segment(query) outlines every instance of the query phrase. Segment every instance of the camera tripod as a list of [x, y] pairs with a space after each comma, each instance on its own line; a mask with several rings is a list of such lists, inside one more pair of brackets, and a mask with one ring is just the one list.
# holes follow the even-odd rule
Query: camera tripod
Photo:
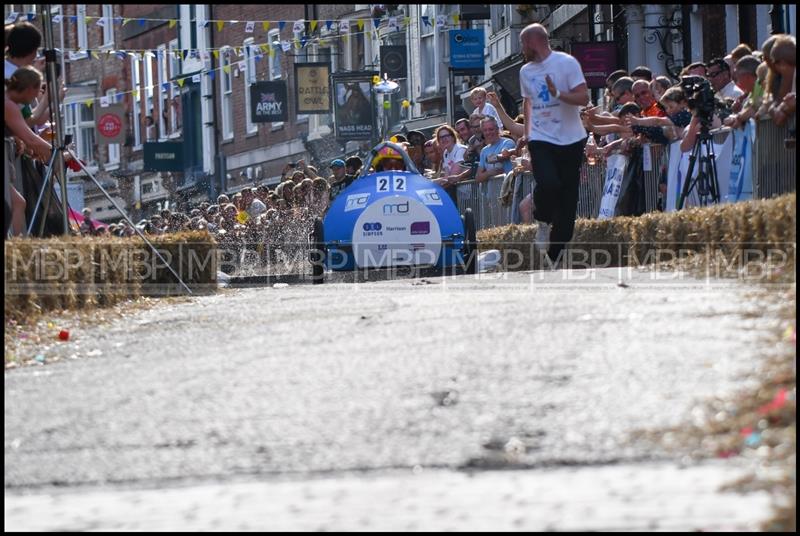
[[[681, 210], [688, 196], [696, 188], [700, 206], [706, 206], [710, 203], [719, 203], [720, 195], [715, 156], [712, 138], [707, 125], [701, 125], [701, 130], [695, 143], [689, 158], [689, 163], [681, 194], [676, 206], [677, 210]], [[699, 166], [697, 176], [693, 178], [693, 170], [699, 157]]]

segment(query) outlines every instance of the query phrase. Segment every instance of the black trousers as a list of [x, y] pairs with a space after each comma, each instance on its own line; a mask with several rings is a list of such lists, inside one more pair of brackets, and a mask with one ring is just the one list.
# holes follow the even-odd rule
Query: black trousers
[[555, 261], [573, 235], [577, 208], [580, 171], [586, 138], [575, 143], [563, 146], [541, 141], [530, 141], [528, 146], [532, 161], [536, 183], [533, 194], [534, 209], [533, 215], [536, 220], [552, 224], [548, 254], [551, 260]]

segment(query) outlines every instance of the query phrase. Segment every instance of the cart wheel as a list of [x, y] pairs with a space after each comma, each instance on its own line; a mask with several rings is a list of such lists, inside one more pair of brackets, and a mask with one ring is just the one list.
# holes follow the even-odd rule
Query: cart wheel
[[474, 217], [471, 209], [467, 208], [461, 217], [464, 225], [465, 235], [465, 241], [463, 254], [464, 258], [465, 273], [469, 274], [473, 274], [477, 273], [477, 241]]
[[317, 217], [314, 221], [313, 228], [310, 238], [310, 245], [309, 258], [312, 268], [312, 274], [311, 276], [312, 284], [322, 284], [324, 280], [324, 261], [325, 257], [324, 228], [323, 223], [321, 218]]

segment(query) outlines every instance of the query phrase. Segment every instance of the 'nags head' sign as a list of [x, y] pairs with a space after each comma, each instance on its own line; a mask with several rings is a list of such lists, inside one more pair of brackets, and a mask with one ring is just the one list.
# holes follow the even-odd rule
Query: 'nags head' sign
[[250, 89], [251, 93], [251, 119], [253, 123], [266, 122], [280, 122], [288, 120], [288, 115], [287, 90], [286, 81], [263, 81], [252, 84]]

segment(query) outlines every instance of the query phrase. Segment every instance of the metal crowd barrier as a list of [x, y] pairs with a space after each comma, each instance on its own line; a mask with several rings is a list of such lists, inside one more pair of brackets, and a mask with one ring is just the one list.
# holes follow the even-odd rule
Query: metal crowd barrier
[[[796, 190], [796, 171], [795, 150], [785, 148], [784, 140], [790, 136], [790, 126], [779, 127], [770, 119], [758, 121], [756, 127], [753, 160], [754, 198], [770, 198]], [[468, 207], [475, 213], [478, 230], [519, 222], [512, 221], [512, 207], [502, 207], [499, 199], [503, 178], [499, 175], [481, 184], [470, 181], [462, 182], [457, 188], [458, 207], [461, 212]], [[590, 167], [584, 160], [581, 166], [577, 217], [582, 218], [596, 218], [599, 212], [606, 172], [605, 160], [598, 159], [597, 164]], [[658, 210], [659, 186], [661, 178], [665, 175], [669, 160], [669, 150], [667, 146], [650, 144], [652, 166], [650, 170], [644, 171], [645, 210], [649, 212]], [[534, 176], [528, 173], [522, 175], [522, 186], [513, 203], [518, 203], [533, 189]], [[714, 142], [721, 144], [730, 133], [730, 129], [723, 128], [714, 132]]]
[[796, 191], [796, 157], [795, 150], [786, 148], [784, 140], [790, 137], [790, 129], [794, 129], [794, 121], [791, 125], [777, 126], [771, 119], [757, 120], [754, 147], [753, 192], [754, 198], [769, 198]]

